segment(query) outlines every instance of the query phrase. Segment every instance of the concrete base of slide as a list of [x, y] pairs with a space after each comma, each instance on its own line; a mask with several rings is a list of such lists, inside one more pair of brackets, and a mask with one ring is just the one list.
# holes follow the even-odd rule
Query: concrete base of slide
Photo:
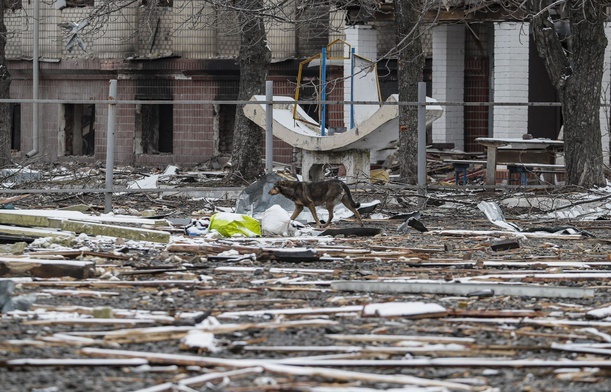
[[329, 164], [334, 165], [343, 164], [346, 171], [346, 177], [349, 183], [359, 182], [364, 181], [369, 182], [370, 174], [370, 150], [364, 150], [322, 151], [308, 151], [304, 150], [302, 153], [302, 176], [305, 181], [324, 181], [324, 166]]
[[[385, 149], [398, 145], [399, 135], [398, 104], [382, 105], [372, 116], [355, 127], [342, 133], [337, 133], [327, 136], [321, 136], [320, 127], [316, 120], [312, 119], [300, 106], [296, 104], [296, 119], [292, 118], [295, 107], [295, 102], [292, 97], [278, 96], [273, 96], [273, 102], [280, 102], [273, 105], [273, 135], [294, 147], [302, 149], [302, 176], [305, 181], [323, 180], [323, 167], [327, 164], [342, 164], [345, 168], [348, 182], [369, 181], [370, 171], [370, 152]], [[266, 103], [244, 105], [244, 112], [247, 117], [266, 130]], [[443, 109], [438, 105], [431, 105], [435, 100], [427, 97], [426, 119], [427, 125], [431, 123], [442, 115]], [[250, 101], [265, 101], [265, 95], [254, 95]], [[395, 94], [389, 97], [387, 102], [397, 102], [399, 96]]]

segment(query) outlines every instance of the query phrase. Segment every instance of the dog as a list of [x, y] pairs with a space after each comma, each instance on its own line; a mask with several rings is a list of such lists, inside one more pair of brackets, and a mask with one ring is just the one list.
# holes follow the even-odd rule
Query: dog
[[268, 193], [272, 195], [280, 194], [291, 200], [295, 203], [295, 210], [290, 219], [293, 220], [301, 213], [304, 207], [308, 207], [314, 218], [318, 227], [322, 227], [314, 206], [325, 205], [329, 213], [328, 220], [324, 226], [325, 227], [329, 226], [333, 218], [333, 211], [335, 206], [341, 201], [355, 216], [360, 226], [364, 226], [357, 208], [361, 205], [353, 200], [349, 187], [340, 180], [331, 180], [316, 182], [304, 182], [298, 181], [280, 180], [275, 183]]

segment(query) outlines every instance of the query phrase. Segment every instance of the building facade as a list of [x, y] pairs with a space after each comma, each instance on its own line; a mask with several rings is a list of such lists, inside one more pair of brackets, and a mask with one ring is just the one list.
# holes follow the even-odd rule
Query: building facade
[[[38, 154], [48, 162], [67, 160], [98, 161], [105, 159], [109, 80], [118, 79], [118, 99], [122, 101], [117, 110], [115, 160], [118, 164], [149, 165], [197, 165], [213, 157], [230, 155], [239, 78], [239, 69], [235, 60], [239, 47], [239, 26], [234, 13], [197, 2], [180, 0], [152, 4], [137, 2], [91, 17], [96, 5], [93, 0], [59, 0], [51, 4], [35, 0], [19, 3], [4, 12], [9, 35], [6, 51], [9, 69], [12, 75], [11, 99], [32, 100], [34, 92], [33, 80], [38, 72], [39, 115], [38, 132], [34, 132], [34, 104], [30, 102], [16, 103], [12, 147], [24, 154], [35, 148], [34, 137], [38, 140]], [[558, 138], [562, 123], [559, 107], [505, 106], [496, 103], [556, 102], [556, 96], [529, 35], [527, 22], [476, 20], [469, 23], [441, 23], [423, 28], [422, 37], [427, 64], [423, 78], [428, 84], [428, 94], [441, 102], [492, 102], [489, 106], [447, 105], [443, 117], [433, 123], [429, 141], [453, 144], [458, 150], [481, 151], [475, 139], [482, 136], [519, 137], [527, 132], [536, 137]], [[395, 43], [395, 29], [392, 12], [386, 7], [364, 23], [347, 22], [346, 12], [327, 8], [301, 9], [296, 1], [286, 3], [282, 16], [267, 23], [268, 39], [273, 56], [269, 79], [274, 81], [274, 95], [294, 96], [299, 62], [321, 52], [321, 48], [339, 38], [367, 57], [377, 56], [382, 100], [397, 92], [396, 61], [389, 54]], [[308, 69], [301, 78], [310, 82], [302, 87], [301, 99], [311, 98], [313, 103], [305, 108], [316, 118], [320, 109], [316, 106], [318, 69]], [[327, 100], [346, 100], [343, 69], [329, 66], [330, 77], [337, 79], [327, 96]], [[285, 163], [295, 161], [295, 149], [276, 139], [274, 143], [274, 160]], [[327, 111], [326, 123], [331, 127], [345, 127], [345, 111], [343, 105], [332, 105]], [[609, 130], [608, 107], [600, 110], [603, 142], [608, 163]], [[34, 47], [39, 49], [38, 71], [34, 69]], [[606, 66], [604, 86], [610, 85], [610, 67]], [[609, 89], [604, 87], [604, 102], [608, 101]], [[37, 22], [31, 15], [40, 14]]]

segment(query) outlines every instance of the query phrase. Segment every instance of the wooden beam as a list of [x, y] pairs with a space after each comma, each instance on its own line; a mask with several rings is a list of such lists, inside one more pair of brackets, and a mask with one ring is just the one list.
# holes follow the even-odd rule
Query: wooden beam
[[33, 276], [39, 278], [46, 278], [69, 277], [80, 279], [87, 279], [95, 277], [95, 263], [91, 261], [72, 261], [68, 260], [64, 261], [52, 260], [28, 259], [24, 259], [5, 257], [0, 257], [0, 276]]

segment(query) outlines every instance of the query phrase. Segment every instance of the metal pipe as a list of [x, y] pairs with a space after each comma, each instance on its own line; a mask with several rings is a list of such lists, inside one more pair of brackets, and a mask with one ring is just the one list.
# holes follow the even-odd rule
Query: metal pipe
[[113, 78], [110, 82], [109, 92], [108, 111], [107, 144], [106, 160], [105, 195], [105, 213], [108, 213], [112, 211], [112, 196], [113, 180], [114, 162], [115, 140], [116, 107], [117, 89], [117, 80]]
[[[324, 102], [326, 99], [326, 61], [327, 57], [326, 48], [324, 47], [322, 48], [321, 67], [321, 102]], [[326, 103], [322, 103], [320, 120], [320, 124], [321, 136], [325, 136], [326, 120], [326, 107], [327, 109]]]
[[418, 159], [418, 187], [420, 192], [426, 193], [427, 175], [426, 144], [426, 82], [419, 82], [418, 85]]
[[266, 164], [266, 173], [273, 173], [273, 102], [273, 81], [266, 81], [266, 101], [269, 101], [266, 105], [266, 133], [265, 142]]
[[[350, 57], [350, 65], [351, 69], [350, 70], [350, 100], [354, 102], [354, 76], [355, 78], [354, 71], [355, 62], [354, 60], [355, 52], [355, 48], [351, 48]], [[349, 129], [353, 129], [355, 125], [354, 118], [354, 103], [350, 103], [350, 125]]]
[[33, 58], [32, 73], [33, 71], [32, 88], [33, 103], [32, 110], [32, 133], [33, 147], [31, 151], [26, 154], [27, 157], [31, 157], [39, 153], [39, 102], [36, 101], [39, 99], [39, 34], [40, 12], [40, 0], [34, 0], [33, 21]]

